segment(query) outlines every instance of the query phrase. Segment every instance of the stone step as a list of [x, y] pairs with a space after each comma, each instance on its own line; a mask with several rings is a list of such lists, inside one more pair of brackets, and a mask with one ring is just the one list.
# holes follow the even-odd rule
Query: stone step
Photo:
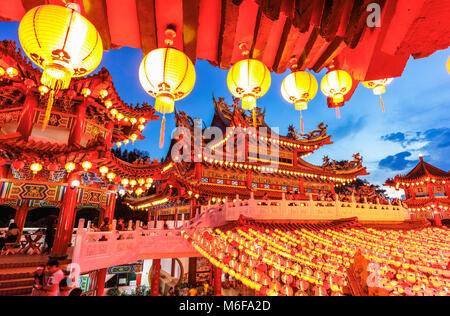
[[23, 286], [21, 287], [17, 287], [5, 289], [1, 289], [0, 287], [0, 296], [18, 296], [27, 295], [31, 294], [32, 290], [32, 286]]
[[28, 286], [32, 286], [34, 282], [34, 279], [32, 278], [26, 278], [22, 279], [6, 280], [0, 281], [0, 289], [7, 289], [11, 288]]

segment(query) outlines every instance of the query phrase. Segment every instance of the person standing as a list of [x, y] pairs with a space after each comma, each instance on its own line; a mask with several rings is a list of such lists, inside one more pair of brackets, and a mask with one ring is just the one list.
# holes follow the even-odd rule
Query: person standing
[[48, 275], [48, 279], [46, 283], [43, 287], [43, 296], [60, 296], [60, 283], [64, 278], [64, 274], [62, 270], [61, 270], [59, 266], [59, 262], [56, 260], [51, 260], [47, 263], [46, 267]]
[[42, 291], [45, 281], [45, 265], [40, 265], [34, 273], [34, 280], [32, 292], [31, 296], [42, 296]]

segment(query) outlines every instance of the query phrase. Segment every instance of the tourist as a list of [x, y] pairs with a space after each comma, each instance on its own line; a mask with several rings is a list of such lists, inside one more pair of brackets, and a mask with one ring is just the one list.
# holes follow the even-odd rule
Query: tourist
[[175, 296], [175, 293], [173, 288], [171, 287], [168, 292], [167, 296]]
[[8, 243], [17, 243], [20, 235], [20, 232], [16, 224], [15, 223], [11, 223], [9, 226], [8, 230], [5, 235], [4, 237], [0, 238], [0, 250]]
[[70, 272], [66, 271], [64, 273], [64, 278], [60, 281], [59, 286], [60, 296], [69, 296], [70, 291], [74, 288], [71, 285], [72, 281], [70, 279], [69, 273]]
[[79, 288], [75, 288], [71, 290], [68, 296], [83, 296], [83, 293], [81, 289]]
[[45, 265], [40, 265], [34, 273], [34, 280], [33, 285], [32, 292], [31, 296], [41, 296], [42, 294], [42, 289], [45, 283]]
[[103, 222], [100, 227], [99, 230], [103, 232], [106, 232], [111, 231], [112, 227], [113, 226], [109, 223], [110, 219], [107, 217], [105, 218], [104, 218]]
[[119, 219], [116, 226], [116, 230], [121, 231], [125, 231], [126, 229], [125, 225], [124, 220], [123, 218], [119, 218]]
[[268, 192], [264, 192], [264, 194], [262, 200], [265, 201], [261, 203], [261, 205], [268, 205], [267, 201], [266, 203], [267, 200], [268, 202], [269, 198]]
[[56, 260], [51, 260], [47, 263], [46, 267], [48, 275], [49, 276], [47, 281], [43, 287], [43, 296], [60, 296], [60, 288], [59, 286], [61, 281], [64, 277], [64, 273], [63, 272], [59, 267], [59, 262]]

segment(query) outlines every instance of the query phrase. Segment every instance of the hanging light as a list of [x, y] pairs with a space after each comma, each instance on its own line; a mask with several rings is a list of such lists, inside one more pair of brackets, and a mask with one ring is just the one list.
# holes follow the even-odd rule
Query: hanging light
[[107, 174], [107, 178], [111, 181], [113, 181], [116, 177], [117, 176], [113, 173], [111, 172]]
[[92, 168], [92, 163], [88, 161], [83, 161], [81, 165], [82, 167], [86, 172]]
[[[142, 86], [148, 94], [156, 98], [155, 105], [155, 110], [163, 114], [160, 133], [160, 148], [164, 146], [165, 113], [173, 113], [175, 101], [182, 99], [189, 95], [195, 85], [196, 77], [195, 69], [189, 57], [182, 52], [174, 48], [167, 47], [153, 50], [144, 58], [140, 66], [139, 73], [139, 78]], [[171, 39], [165, 40], [169, 47], [173, 42], [173, 38], [177, 35], [173, 29], [168, 28], [165, 35]], [[138, 120], [142, 124], [146, 121]]]
[[345, 95], [349, 93], [352, 87], [352, 79], [350, 75], [346, 71], [342, 70], [331, 70], [326, 74], [322, 80], [321, 85], [321, 89], [324, 94], [331, 99], [331, 105], [328, 106], [331, 108], [336, 108], [337, 117], [340, 118], [339, 108], [344, 105], [344, 100]]
[[109, 169], [107, 168], [109, 167], [103, 166], [99, 168], [99, 170], [102, 175], [103, 176], [108, 173]]
[[286, 101], [290, 103], [295, 104], [295, 110], [300, 111], [301, 117], [301, 130], [302, 136], [304, 133], [304, 128], [303, 123], [302, 110], [307, 110], [307, 103], [313, 99], [316, 95], [318, 90], [318, 85], [317, 81], [314, 76], [306, 72], [302, 71], [298, 71], [290, 74], [284, 79], [281, 87], [281, 91], [282, 95]]
[[122, 179], [121, 184], [125, 187], [129, 184], [129, 180], [125, 178], [126, 179]]
[[384, 79], [375, 80], [369, 81], [365, 81], [361, 83], [367, 88], [372, 89], [374, 94], [376, 95], [380, 95], [380, 100], [382, 107], [382, 111], [385, 112], [384, 105], [381, 95], [385, 93], [386, 91], [386, 86], [393, 82], [393, 78], [386, 78]]
[[71, 162], [67, 162], [69, 163], [66, 163], [65, 168], [66, 169], [68, 173], [70, 173], [75, 170], [76, 166], [75, 163]]
[[68, 89], [72, 77], [82, 77], [90, 73], [97, 68], [102, 58], [103, 52], [102, 39], [94, 26], [84, 17], [80, 13], [78, 4], [70, 4], [66, 7], [55, 5], [44, 5], [35, 7], [26, 13], [19, 26], [19, 40], [25, 52], [31, 60], [44, 70], [41, 79], [41, 83], [49, 88], [50, 92], [43, 126], [45, 130], [49, 120], [55, 95], [60, 90]]
[[[232, 66], [228, 73], [227, 82], [230, 92], [236, 97], [242, 99], [242, 107], [244, 110], [253, 111], [253, 124], [256, 128], [256, 100], [266, 94], [271, 84], [271, 75], [269, 70], [265, 64], [258, 60], [254, 59], [250, 59], [246, 58], [238, 62]], [[242, 55], [248, 55], [247, 50]], [[241, 44], [241, 49], [246, 46]]]
[[43, 169], [42, 165], [40, 163], [34, 163], [30, 165], [30, 170], [34, 173], [32, 174], [36, 174]]

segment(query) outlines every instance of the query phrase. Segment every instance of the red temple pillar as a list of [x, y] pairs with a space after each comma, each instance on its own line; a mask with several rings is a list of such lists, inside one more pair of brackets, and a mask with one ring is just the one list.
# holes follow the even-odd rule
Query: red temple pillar
[[109, 218], [109, 223], [113, 223], [112, 222], [114, 218], [116, 203], [116, 198], [117, 194], [115, 193], [117, 189], [116, 185], [111, 188], [110, 197], [110, 202], [108, 206], [107, 204], [107, 210], [106, 208], [104, 217], [107, 218], [105, 217]]
[[22, 234], [25, 224], [28, 212], [29, 209], [28, 204], [26, 201], [22, 201], [22, 204], [16, 212], [14, 222], [17, 225], [20, 232]]
[[197, 280], [196, 276], [197, 272], [197, 258], [195, 257], [190, 257], [189, 260], [188, 280], [189, 285], [194, 286]]
[[431, 199], [432, 198], [434, 197], [434, 193], [432, 185], [430, 181], [427, 181], [427, 187], [428, 195]]
[[67, 257], [67, 252], [68, 246], [71, 241], [73, 230], [73, 221], [75, 210], [77, 194], [78, 190], [77, 187], [71, 189], [71, 183], [75, 180], [79, 181], [80, 175], [73, 173], [71, 173], [68, 178], [68, 186], [66, 187], [66, 191], [63, 198], [62, 205], [60, 209], [54, 244], [52, 249], [51, 256], [56, 257]]
[[153, 265], [151, 279], [151, 283], [150, 296], [159, 296], [159, 291], [160, 275], [161, 263], [161, 259], [153, 259]]
[[108, 122], [107, 126], [107, 130], [108, 130], [106, 134], [105, 143], [107, 149], [110, 149], [112, 146], [112, 139], [114, 127], [114, 122], [110, 121], [112, 122]]
[[440, 213], [436, 211], [432, 213], [434, 214], [434, 220], [436, 228], [437, 227], [442, 227], [442, 223]]
[[221, 278], [222, 276], [222, 269], [219, 268], [215, 266], [213, 268], [213, 276], [214, 286], [213, 288], [214, 292], [214, 296], [221, 296], [222, 282]]
[[246, 180], [246, 184], [248, 188], [252, 188], [252, 174], [251, 170], [247, 170]]
[[83, 127], [86, 117], [87, 101], [84, 101], [84, 102], [78, 105], [76, 110], [76, 114], [77, 116], [72, 126], [68, 142], [69, 145], [80, 144], [83, 130]]
[[156, 208], [154, 211], [154, 228], [157, 228], [158, 216], [158, 211]]
[[176, 260], [172, 258], [171, 265], [171, 276], [174, 277], [175, 275], [175, 266]]
[[197, 181], [201, 182], [202, 178], [202, 163], [200, 162], [195, 162], [195, 176]]
[[298, 150], [294, 150], [293, 155], [293, 167], [297, 167], [298, 165]]
[[34, 123], [32, 122], [34, 121], [35, 109], [39, 104], [39, 100], [37, 96], [31, 92], [27, 92], [26, 96], [21, 114], [19, 119], [19, 123], [17, 128], [17, 132], [21, 133], [22, 137], [27, 141], [31, 135]]
[[299, 191], [300, 193], [304, 193], [304, 182], [303, 177], [300, 177], [299, 186]]
[[445, 184], [445, 189], [447, 198], [449, 198], [450, 196], [450, 185], [447, 181]]
[[96, 296], [104, 296], [104, 290], [105, 286], [107, 269], [105, 268], [104, 268], [97, 271], [97, 287]]
[[9, 171], [9, 167], [6, 165], [2, 165], [4, 166], [0, 166], [0, 194], [1, 192], [3, 183], [2, 179], [7, 179]]

